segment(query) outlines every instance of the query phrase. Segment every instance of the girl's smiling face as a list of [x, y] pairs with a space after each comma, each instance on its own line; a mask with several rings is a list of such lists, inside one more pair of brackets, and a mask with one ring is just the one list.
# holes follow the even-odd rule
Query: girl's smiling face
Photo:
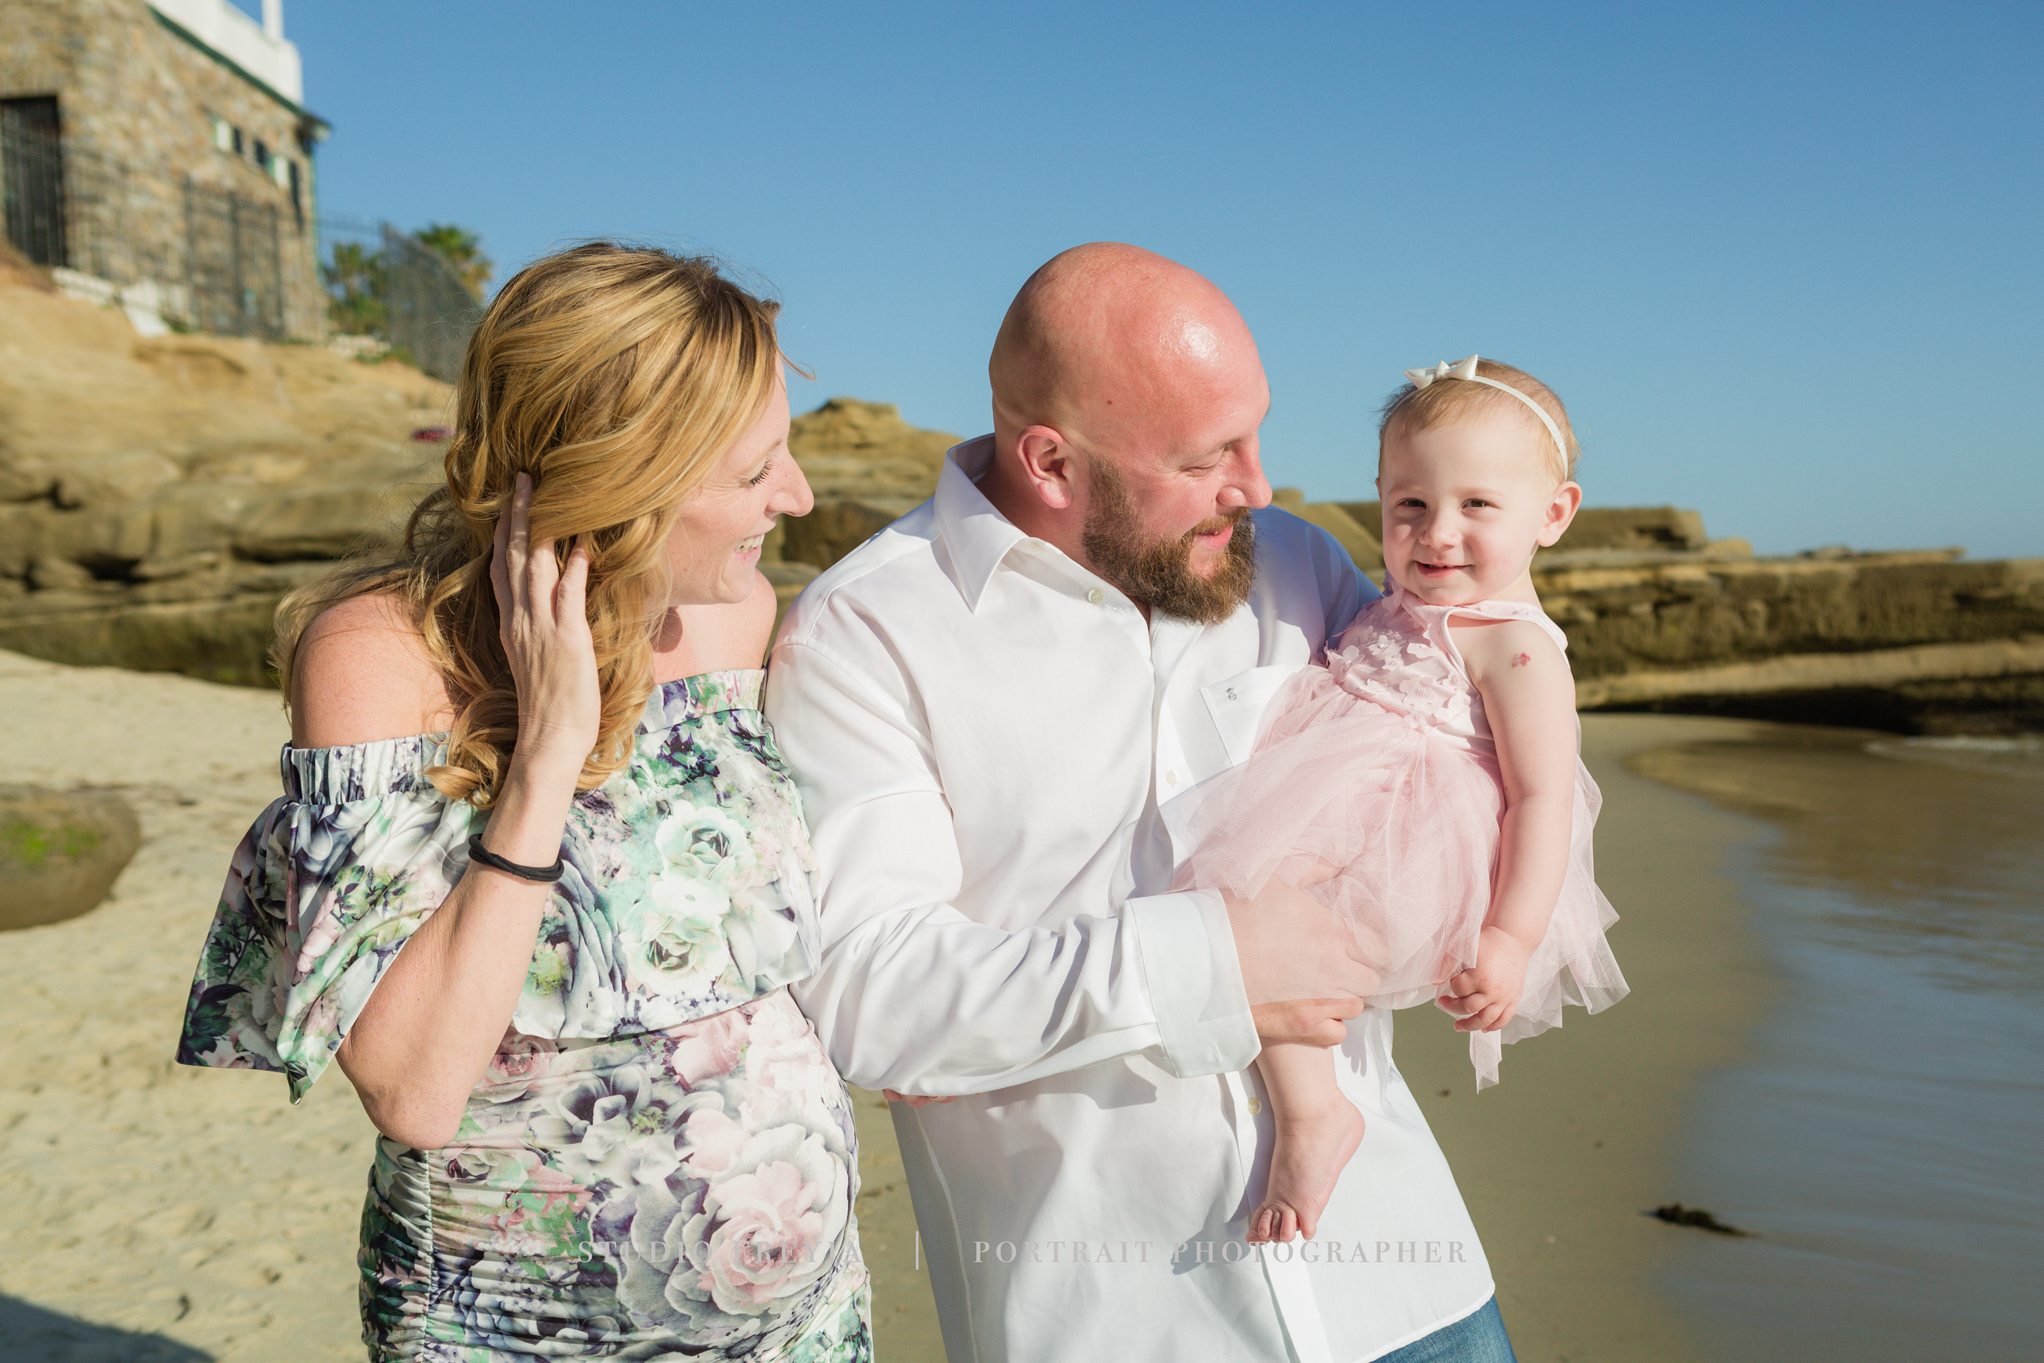
[[1383, 509], [1383, 549], [1388, 575], [1418, 600], [1433, 605], [1460, 605], [1494, 597], [1537, 603], [1528, 571], [1535, 549], [1556, 543], [1580, 505], [1581, 489], [1572, 481], [1556, 483], [1548, 463], [1547, 432], [1529, 419], [1505, 409], [1484, 409], [1442, 426], [1386, 434], [1377, 482]]

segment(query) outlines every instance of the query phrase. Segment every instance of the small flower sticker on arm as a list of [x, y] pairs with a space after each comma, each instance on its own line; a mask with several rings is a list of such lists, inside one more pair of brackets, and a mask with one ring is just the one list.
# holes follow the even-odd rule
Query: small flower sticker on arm
[[1529, 665], [1532, 660], [1529, 653], [1524, 652], [1520, 652], [1513, 657], [1511, 661], [1510, 666], [1514, 668]]

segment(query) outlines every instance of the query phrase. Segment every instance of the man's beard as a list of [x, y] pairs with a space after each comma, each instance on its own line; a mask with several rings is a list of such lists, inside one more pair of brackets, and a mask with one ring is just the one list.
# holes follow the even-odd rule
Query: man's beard
[[[1143, 539], [1138, 511], [1116, 471], [1098, 459], [1090, 465], [1090, 504], [1080, 543], [1094, 571], [1134, 601], [1158, 613], [1204, 625], [1215, 625], [1228, 618], [1248, 599], [1255, 577], [1253, 522], [1247, 516], [1248, 507], [1203, 523], [1180, 537], [1151, 541]], [[1210, 576], [1202, 577], [1190, 568], [1190, 555], [1200, 532], [1212, 532], [1229, 523], [1235, 528], [1222, 560]]]

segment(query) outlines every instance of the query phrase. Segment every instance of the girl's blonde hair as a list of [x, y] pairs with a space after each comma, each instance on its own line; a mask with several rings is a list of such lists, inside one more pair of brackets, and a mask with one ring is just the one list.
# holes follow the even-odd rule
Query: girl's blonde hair
[[1566, 458], [1537, 418], [1520, 401], [1485, 384], [1442, 378], [1421, 389], [1408, 382], [1393, 392], [1379, 411], [1380, 468], [1384, 444], [1391, 434], [1441, 427], [1478, 411], [1509, 410], [1516, 413], [1536, 439], [1557, 484], [1573, 479], [1580, 449], [1562, 401], [1546, 384], [1521, 370], [1491, 359], [1480, 359], [1476, 371], [1478, 375], [1510, 386], [1539, 404], [1553, 420], [1566, 446]]
[[778, 304], [754, 297], [723, 276], [715, 260], [594, 242], [538, 261], [507, 282], [468, 343], [456, 399], [456, 427], [445, 457], [446, 481], [414, 508], [396, 555], [353, 562], [289, 595], [279, 606], [272, 658], [289, 697], [295, 654], [305, 627], [328, 607], [361, 594], [389, 591], [401, 600], [446, 679], [456, 715], [442, 764], [427, 774], [441, 792], [486, 808], [496, 800], [518, 734], [517, 695], [502, 647], [490, 571], [497, 521], [510, 505], [516, 473], [532, 476], [530, 525], [533, 542], [553, 540], [561, 557], [578, 541], [591, 555], [586, 602], [602, 693], [599, 737], [579, 779], [580, 790], [598, 786], [625, 763], [652, 683], [652, 641], [669, 603], [665, 545], [680, 503], [709, 476], [721, 456], [759, 415], [773, 390], [781, 362], [775, 331]]

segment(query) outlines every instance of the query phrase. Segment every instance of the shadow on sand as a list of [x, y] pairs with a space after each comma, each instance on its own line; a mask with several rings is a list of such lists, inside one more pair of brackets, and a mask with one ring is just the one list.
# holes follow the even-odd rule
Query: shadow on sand
[[10, 1297], [0, 1296], [0, 1363], [211, 1363], [214, 1355], [157, 1334], [140, 1333], [80, 1320]]

